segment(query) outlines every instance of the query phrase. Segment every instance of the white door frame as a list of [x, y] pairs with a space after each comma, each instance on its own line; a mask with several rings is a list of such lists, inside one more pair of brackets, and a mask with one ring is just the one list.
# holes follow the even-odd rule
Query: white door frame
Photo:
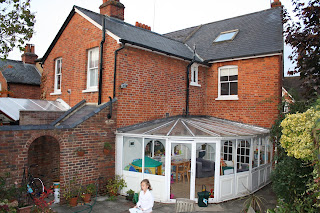
[[[167, 147], [170, 154], [171, 150], [172, 144], [191, 144], [191, 169], [190, 178], [191, 176], [190, 185], [190, 195], [189, 199], [194, 200], [196, 201], [195, 194], [195, 190], [196, 158], [196, 145], [199, 143], [216, 144], [215, 149], [216, 147], [215, 166], [215, 183], [214, 198], [210, 198], [209, 201], [212, 202], [216, 202], [218, 199], [218, 191], [219, 187], [218, 186], [220, 173], [220, 148], [221, 150], [220, 140], [207, 140], [203, 139], [197, 140], [198, 139], [192, 140], [175, 140], [169, 139], [168, 142], [169, 147]], [[168, 185], [168, 190], [167, 188], [169, 199], [170, 197], [170, 187], [171, 183], [170, 179], [170, 175], [168, 175], [167, 181]], [[166, 167], [166, 173], [171, 175], [171, 166], [170, 167]], [[168, 161], [167, 162], [171, 165], [171, 153], [170, 155], [166, 155]], [[170, 201], [174, 201], [176, 199], [170, 199]]]

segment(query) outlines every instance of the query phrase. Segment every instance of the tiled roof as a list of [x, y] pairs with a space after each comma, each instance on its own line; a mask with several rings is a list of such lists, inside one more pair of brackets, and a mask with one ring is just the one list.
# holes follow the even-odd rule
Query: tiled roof
[[41, 80], [41, 76], [37, 69], [36, 69], [35, 65], [29, 64], [27, 64], [21, 61], [12, 60], [6, 59], [8, 60], [0, 60], [0, 68], [3, 69], [2, 73], [7, 82], [10, 83], [28, 84], [35, 85], [40, 85]]
[[[235, 58], [259, 55], [283, 52], [282, 21], [282, 7], [278, 7], [261, 11], [232, 18], [206, 24], [165, 34], [165, 36], [181, 41], [185, 41], [190, 47], [196, 44], [197, 53], [206, 61], [210, 61]], [[239, 32], [234, 39], [235, 40], [215, 43], [213, 42], [221, 32], [224, 32], [238, 29]]]
[[[193, 51], [185, 44], [179, 41], [172, 39], [151, 31], [134, 26], [123, 21], [118, 19], [107, 16], [105, 16], [106, 21], [105, 24], [106, 29], [122, 39], [125, 42], [133, 44], [150, 49], [154, 49], [163, 53], [191, 60], [193, 57]], [[102, 25], [102, 21], [103, 15], [93, 12], [77, 6], [73, 6], [77, 9], [96, 22], [97, 24]]]

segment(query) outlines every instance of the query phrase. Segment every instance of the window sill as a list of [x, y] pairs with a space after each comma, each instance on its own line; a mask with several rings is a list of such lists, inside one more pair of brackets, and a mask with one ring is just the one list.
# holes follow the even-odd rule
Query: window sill
[[61, 95], [61, 90], [60, 92], [56, 91], [57, 92], [50, 93], [50, 95]]
[[98, 89], [85, 89], [87, 90], [82, 90], [82, 93], [87, 93], [94, 92], [98, 92]]
[[190, 85], [193, 86], [201, 87], [201, 85], [197, 83], [193, 82], [191, 82]]
[[231, 96], [221, 97], [221, 96], [215, 99], [216, 100], [239, 100], [238, 96]]

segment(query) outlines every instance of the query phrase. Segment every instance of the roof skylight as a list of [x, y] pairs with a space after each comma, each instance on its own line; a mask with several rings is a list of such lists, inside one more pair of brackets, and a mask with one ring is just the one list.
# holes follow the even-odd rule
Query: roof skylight
[[234, 30], [228, 31], [223, 32], [222, 31], [214, 41], [215, 42], [220, 42], [224, 41], [233, 40], [239, 31], [238, 29]]

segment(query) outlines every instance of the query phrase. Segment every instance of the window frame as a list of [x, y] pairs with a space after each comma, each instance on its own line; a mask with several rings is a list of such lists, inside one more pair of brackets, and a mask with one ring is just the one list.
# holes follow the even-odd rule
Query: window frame
[[[58, 57], [60, 58], [56, 58], [55, 61], [55, 70], [54, 85], [54, 93], [52, 94], [61, 94], [62, 80], [62, 57]], [[57, 74], [58, 69], [57, 65], [59, 60], [60, 62], [60, 72], [61, 73]], [[60, 78], [60, 89], [58, 89], [58, 83], [57, 78], [59, 74]]]
[[202, 86], [199, 84], [199, 65], [195, 63], [193, 65], [192, 63], [191, 70], [190, 68], [191, 74], [190, 85], [195, 86], [200, 86], [198, 87]]
[[[94, 92], [98, 91], [98, 86], [99, 64], [99, 47], [95, 47], [90, 49], [87, 51], [87, 77], [86, 86], [86, 90], [83, 90], [83, 92]], [[90, 53], [94, 53], [92, 52], [97, 51], [98, 63], [96, 67], [91, 67], [90, 69]], [[97, 82], [97, 86], [90, 86], [91, 74], [92, 70], [95, 70], [96, 68]]]
[[218, 98], [214, 99], [217, 100], [238, 100], [239, 86], [239, 79], [236, 79], [238, 80], [234, 81], [227, 81], [230, 82], [237, 82], [237, 95], [221, 95], [221, 79], [220, 81], [221, 75], [221, 70], [226, 69], [238, 68], [237, 69], [238, 75], [237, 75], [238, 77], [239, 78], [239, 74], [238, 66], [236, 65], [226, 65], [228, 66], [223, 66], [218, 68]]

